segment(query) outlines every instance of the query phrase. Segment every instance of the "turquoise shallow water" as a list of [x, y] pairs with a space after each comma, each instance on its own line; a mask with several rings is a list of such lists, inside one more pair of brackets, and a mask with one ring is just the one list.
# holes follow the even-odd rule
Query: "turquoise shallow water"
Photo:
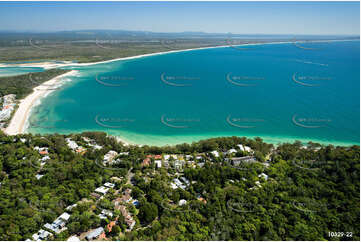
[[44, 71], [44, 68], [38, 67], [0, 67], [0, 77], [7, 76], [13, 76], [25, 74], [35, 72], [40, 72]]
[[78, 74], [59, 91], [54, 92], [42, 100], [41, 104], [33, 109], [30, 121], [29, 131], [36, 133], [66, 133], [96, 130], [119, 136], [132, 143], [162, 145], [196, 141], [200, 139], [219, 136], [244, 136], [251, 137], [260, 136], [266, 141], [274, 143], [297, 140], [346, 145], [359, 144], [360, 124], [360, 58], [360, 41], [322, 43], [260, 45], [235, 48], [230, 47], [189, 51], [81, 67], [74, 66], [68, 68], [79, 70]]

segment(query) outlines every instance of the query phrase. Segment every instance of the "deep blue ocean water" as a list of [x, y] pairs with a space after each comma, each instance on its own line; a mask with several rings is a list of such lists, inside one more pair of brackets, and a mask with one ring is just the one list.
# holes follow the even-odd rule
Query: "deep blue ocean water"
[[298, 140], [346, 145], [359, 144], [360, 122], [360, 41], [354, 41], [300, 44], [273, 44], [242, 47], [229, 47], [181, 52], [81, 67], [75, 66], [67, 68], [79, 70], [78, 76], [69, 77], [73, 80], [42, 100], [41, 104], [33, 109], [28, 130], [35, 133], [69, 133], [89, 130], [102, 131], [118, 136], [132, 143], [161, 145], [195, 141], [205, 138], [223, 136], [242, 136], [253, 137], [258, 136], [269, 142], [275, 143]]

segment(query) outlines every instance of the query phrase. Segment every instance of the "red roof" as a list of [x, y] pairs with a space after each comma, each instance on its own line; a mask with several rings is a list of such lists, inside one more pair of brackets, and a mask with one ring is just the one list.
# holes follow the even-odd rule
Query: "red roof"
[[48, 154], [48, 151], [47, 150], [43, 150], [38, 152], [40, 153], [38, 154], [44, 155]]

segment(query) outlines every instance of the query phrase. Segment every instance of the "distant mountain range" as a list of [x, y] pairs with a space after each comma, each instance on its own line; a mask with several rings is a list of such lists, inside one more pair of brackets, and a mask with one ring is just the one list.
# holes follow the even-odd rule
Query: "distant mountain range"
[[291, 39], [295, 38], [304, 39], [320, 39], [359, 38], [359, 36], [353, 35], [295, 35], [291, 34], [287, 35], [267, 34], [243, 34], [221, 33], [192, 32], [190, 31], [182, 32], [168, 33], [145, 31], [114, 30], [98, 30], [84, 30], [62, 31], [47, 32], [33, 31], [0, 31], [0, 36], [2, 37], [19, 38], [29, 36], [34, 36], [46, 38], [54, 38], [77, 39], [84, 39], [89, 38], [89, 36], [105, 37], [118, 38], [222, 38], [226, 38], [257, 39]]

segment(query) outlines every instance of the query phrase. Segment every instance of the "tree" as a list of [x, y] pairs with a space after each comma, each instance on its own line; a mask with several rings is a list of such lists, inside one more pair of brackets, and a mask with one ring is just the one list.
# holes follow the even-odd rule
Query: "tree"
[[145, 204], [140, 207], [139, 217], [140, 217], [142, 221], [144, 221], [148, 223], [154, 220], [158, 215], [158, 207], [153, 203], [146, 202]]

